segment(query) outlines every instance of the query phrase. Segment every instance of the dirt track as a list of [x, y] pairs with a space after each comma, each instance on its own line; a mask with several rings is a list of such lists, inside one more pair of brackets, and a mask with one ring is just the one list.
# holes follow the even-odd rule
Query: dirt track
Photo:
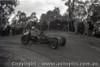
[[[63, 36], [65, 37], [67, 42], [65, 46], [63, 47], [59, 46], [57, 50], [52, 50], [54, 49], [50, 48], [50, 45], [44, 45], [46, 44], [39, 45], [41, 44], [35, 44], [31, 42], [26, 46], [21, 44], [20, 40], [20, 36], [19, 35], [17, 36], [6, 37], [0, 38], [0, 48], [4, 49], [0, 51], [3, 51], [4, 50], [3, 54], [4, 53], [5, 53], [4, 57], [8, 59], [4, 60], [6, 61], [6, 65], [8, 65], [5, 67], [59, 67], [57, 66], [62, 67], [100, 67], [99, 65], [100, 61], [100, 52], [99, 48], [92, 46], [90, 45], [96, 45], [100, 44], [100, 40], [95, 38], [83, 36], [62, 32], [64, 33], [58, 32], [52, 32], [54, 33], [49, 32], [48, 35], [55, 36]], [[88, 65], [58, 65], [56, 64], [60, 62], [61, 63], [67, 62], [65, 63], [72, 63], [70, 62], [77, 63], [84, 63], [82, 62], [87, 63], [91, 63], [91, 64], [87, 66]], [[18, 63], [21, 62], [25, 63], [24, 65], [20, 64], [20, 65], [15, 64], [14, 62]], [[51, 63], [51, 65], [43, 65], [43, 63], [46, 63], [47, 62]], [[33, 65], [29, 66], [31, 65], [27, 63], [32, 63]], [[92, 65], [92, 63], [96, 63], [96, 65]], [[53, 62], [53, 66], [52, 64]], [[2, 52], [1, 53], [2, 55]]]

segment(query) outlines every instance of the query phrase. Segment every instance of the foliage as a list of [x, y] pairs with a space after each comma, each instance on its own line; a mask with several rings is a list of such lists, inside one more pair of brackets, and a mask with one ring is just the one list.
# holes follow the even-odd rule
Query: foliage
[[13, 23], [12, 24], [13, 27], [17, 28], [24, 27], [27, 19], [26, 18], [26, 13], [19, 11], [18, 11], [14, 18], [12, 20]]
[[62, 18], [61, 14], [60, 16], [60, 11], [58, 7], [55, 7], [53, 11], [49, 10], [49, 12], [48, 10], [46, 14], [42, 14], [40, 19], [40, 23], [41, 23], [43, 27], [44, 25], [47, 26], [48, 24], [48, 28], [49, 30], [50, 23], [56, 20], [61, 20]]
[[61, 17], [59, 8], [58, 7], [54, 7], [56, 8], [52, 11], [49, 10], [46, 14], [42, 14], [41, 17], [40, 21], [42, 22], [43, 21], [50, 22], [54, 20], [59, 19]]
[[100, 3], [98, 4], [93, 4], [91, 7], [93, 8], [92, 13], [93, 11], [93, 16], [92, 14], [91, 18], [94, 23], [98, 21], [99, 19], [100, 21]]
[[18, 4], [19, 3], [18, 0], [0, 0], [0, 7], [1, 13], [5, 15], [9, 15], [13, 12], [15, 8]]
[[[8, 20], [10, 16], [14, 11], [15, 7], [19, 4], [19, 1], [17, 0], [0, 0], [0, 19], [1, 23], [3, 21], [9, 21]], [[4, 22], [3, 23], [5, 26], [6, 22], [4, 23]]]

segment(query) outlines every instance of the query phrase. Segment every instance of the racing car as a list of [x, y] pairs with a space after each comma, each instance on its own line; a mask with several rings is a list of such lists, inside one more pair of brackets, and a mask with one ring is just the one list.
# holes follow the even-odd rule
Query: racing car
[[46, 44], [51, 45], [51, 48], [56, 49], [57, 49], [58, 46], [61, 45], [59, 46], [64, 46], [66, 43], [66, 39], [65, 38], [60, 36], [56, 37], [50, 36], [46, 34], [35, 36], [37, 35], [32, 35], [31, 29], [29, 30], [28, 30], [21, 36], [21, 40], [22, 44], [27, 45], [30, 41], [34, 41], [32, 42], [35, 43]]

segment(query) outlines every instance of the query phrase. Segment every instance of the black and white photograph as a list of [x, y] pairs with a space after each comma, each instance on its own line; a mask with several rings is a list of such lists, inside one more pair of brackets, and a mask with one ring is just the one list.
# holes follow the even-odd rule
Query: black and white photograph
[[0, 67], [100, 67], [100, 0], [0, 0]]

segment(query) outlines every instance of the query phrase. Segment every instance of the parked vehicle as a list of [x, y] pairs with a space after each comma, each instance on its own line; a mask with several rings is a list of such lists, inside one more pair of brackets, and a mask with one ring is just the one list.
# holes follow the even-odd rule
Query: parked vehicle
[[36, 43], [45, 44], [52, 45], [50, 46], [54, 49], [57, 49], [58, 45], [63, 46], [66, 44], [66, 39], [63, 37], [52, 37], [45, 34], [43, 35], [37, 35], [39, 36], [32, 35], [31, 30], [27, 30], [21, 37], [21, 42], [25, 45], [26, 45], [31, 41], [35, 42]]

